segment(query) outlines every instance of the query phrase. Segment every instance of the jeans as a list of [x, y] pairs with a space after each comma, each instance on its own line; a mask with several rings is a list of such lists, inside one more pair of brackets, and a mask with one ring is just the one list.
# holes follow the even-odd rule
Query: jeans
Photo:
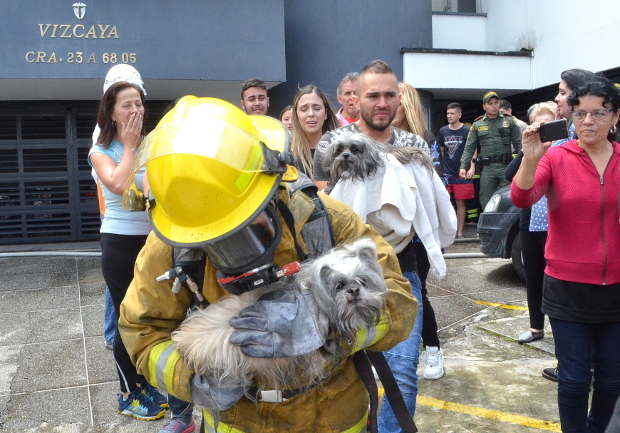
[[108, 345], [113, 345], [115, 337], [117, 324], [116, 315], [113, 302], [108, 287], [106, 286], [104, 318], [104, 333], [105, 343]]
[[[415, 413], [416, 402], [418, 387], [417, 383], [418, 379], [417, 373], [423, 318], [423, 305], [421, 291], [421, 282], [415, 272], [408, 272], [403, 274], [410, 282], [413, 296], [418, 300], [418, 309], [415, 323], [408, 339], [400, 343], [388, 351], [383, 353], [393, 373], [406, 405], [412, 417]], [[378, 429], [380, 433], [402, 432], [400, 426], [386, 397], [384, 397], [378, 419]]]
[[181, 400], [174, 396], [168, 393], [168, 399], [169, 409], [172, 414], [172, 418], [186, 418], [188, 421], [192, 416], [194, 404]]
[[[614, 405], [620, 394], [620, 322], [602, 323], [593, 323], [573, 322], [550, 318], [554, 336], [556, 356], [558, 360], [558, 403], [562, 433], [603, 433], [614, 410]], [[591, 406], [588, 414], [588, 401], [592, 376], [591, 368], [593, 348], [595, 355], [594, 380]]]

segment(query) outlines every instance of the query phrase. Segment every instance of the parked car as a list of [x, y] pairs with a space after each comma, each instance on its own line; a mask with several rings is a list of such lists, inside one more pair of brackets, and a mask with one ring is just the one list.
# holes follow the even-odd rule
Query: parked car
[[487, 204], [483, 212], [479, 217], [477, 228], [480, 241], [480, 248], [481, 252], [489, 257], [510, 258], [514, 269], [521, 280], [525, 281], [525, 275], [522, 257], [521, 244], [519, 230], [519, 225], [521, 214], [521, 209], [514, 206], [510, 199], [510, 185], [497, 191], [491, 198]]

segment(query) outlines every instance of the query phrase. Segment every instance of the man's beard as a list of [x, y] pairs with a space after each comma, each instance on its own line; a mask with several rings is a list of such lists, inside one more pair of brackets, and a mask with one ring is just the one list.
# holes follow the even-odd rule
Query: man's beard
[[373, 130], [378, 132], [382, 132], [386, 130], [391, 124], [396, 115], [396, 110], [393, 111], [388, 120], [384, 123], [378, 123], [373, 120], [372, 113], [369, 113], [360, 108], [360, 115], [363, 120], [368, 127]]

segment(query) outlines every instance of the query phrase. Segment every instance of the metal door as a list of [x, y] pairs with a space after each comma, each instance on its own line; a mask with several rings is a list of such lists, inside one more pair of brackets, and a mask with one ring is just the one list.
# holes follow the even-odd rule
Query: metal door
[[96, 116], [96, 103], [73, 104], [15, 103], [0, 107], [0, 244], [14, 244], [89, 240], [98, 239], [100, 223], [95, 185], [86, 159], [91, 143], [91, 138]]

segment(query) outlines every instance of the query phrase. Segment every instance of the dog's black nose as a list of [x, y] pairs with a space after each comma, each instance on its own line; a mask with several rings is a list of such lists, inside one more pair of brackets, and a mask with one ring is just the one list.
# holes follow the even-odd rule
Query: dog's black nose
[[348, 152], [344, 152], [340, 155], [344, 158], [345, 158], [345, 159], [350, 157], [350, 153]]
[[353, 288], [349, 288], [347, 291], [347, 293], [353, 296], [358, 296], [360, 292], [360, 288], [359, 287], [355, 287]]

